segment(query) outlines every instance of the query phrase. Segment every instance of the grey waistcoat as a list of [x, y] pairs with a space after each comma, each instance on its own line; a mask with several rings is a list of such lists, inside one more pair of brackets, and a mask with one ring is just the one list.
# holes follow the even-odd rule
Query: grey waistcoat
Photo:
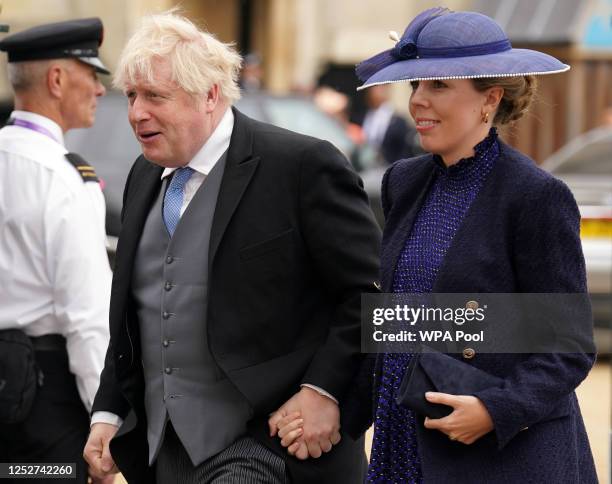
[[209, 174], [180, 219], [171, 239], [162, 219], [162, 208], [165, 189], [161, 190], [146, 222], [136, 257], [132, 286], [139, 324], [145, 381], [145, 405], [148, 422], [149, 461], [151, 465], [158, 453], [163, 437], [166, 419], [170, 419], [193, 464], [197, 465], [225, 448], [246, 431], [246, 422], [250, 419], [252, 411], [246, 399], [224, 375], [213, 359], [209, 349], [207, 333], [208, 252], [211, 226], [226, 158], [224, 154]]

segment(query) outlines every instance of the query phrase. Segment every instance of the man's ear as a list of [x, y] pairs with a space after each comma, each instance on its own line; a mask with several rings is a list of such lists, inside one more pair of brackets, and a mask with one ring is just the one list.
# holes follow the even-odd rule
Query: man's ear
[[63, 98], [63, 90], [67, 81], [67, 73], [60, 65], [56, 64], [52, 64], [48, 69], [46, 78], [47, 82], [47, 86], [48, 90], [52, 97], [59, 99]]
[[218, 84], [213, 84], [205, 96], [205, 108], [207, 113], [214, 111], [219, 101], [219, 96], [220, 92]]

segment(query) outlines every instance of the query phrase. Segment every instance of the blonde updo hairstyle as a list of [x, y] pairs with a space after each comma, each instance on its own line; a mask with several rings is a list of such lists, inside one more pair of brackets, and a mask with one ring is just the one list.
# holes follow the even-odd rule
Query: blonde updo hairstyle
[[516, 77], [502, 77], [480, 78], [472, 79], [474, 87], [478, 91], [482, 92], [492, 87], [503, 87], [504, 93], [499, 105], [494, 119], [492, 124], [501, 125], [508, 124], [521, 118], [527, 111], [535, 95], [537, 83], [535, 76], [520, 76]]

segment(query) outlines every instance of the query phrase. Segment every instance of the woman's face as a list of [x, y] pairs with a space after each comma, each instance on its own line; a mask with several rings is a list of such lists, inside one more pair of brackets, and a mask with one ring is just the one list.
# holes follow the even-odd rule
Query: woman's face
[[[459, 80], [443, 80], [413, 81], [409, 107], [417, 129], [422, 147], [426, 151], [442, 156], [446, 165], [451, 165], [463, 158], [474, 155], [473, 147], [486, 137], [494, 115], [487, 103], [490, 99], [488, 92], [480, 92], [475, 89], [471, 80], [467, 79]], [[484, 123], [482, 119], [483, 112], [490, 112], [488, 123]]]

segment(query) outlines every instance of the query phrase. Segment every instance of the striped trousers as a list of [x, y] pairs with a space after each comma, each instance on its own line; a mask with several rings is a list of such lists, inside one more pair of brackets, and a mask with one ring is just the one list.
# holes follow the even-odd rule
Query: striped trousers
[[164, 439], [156, 461], [156, 479], [158, 484], [253, 484], [257, 483], [274, 484], [291, 484], [286, 468], [284, 460], [253, 438], [246, 436], [240, 438], [224, 450], [195, 467], [192, 463], [177, 435], [170, 421], [167, 421]]

